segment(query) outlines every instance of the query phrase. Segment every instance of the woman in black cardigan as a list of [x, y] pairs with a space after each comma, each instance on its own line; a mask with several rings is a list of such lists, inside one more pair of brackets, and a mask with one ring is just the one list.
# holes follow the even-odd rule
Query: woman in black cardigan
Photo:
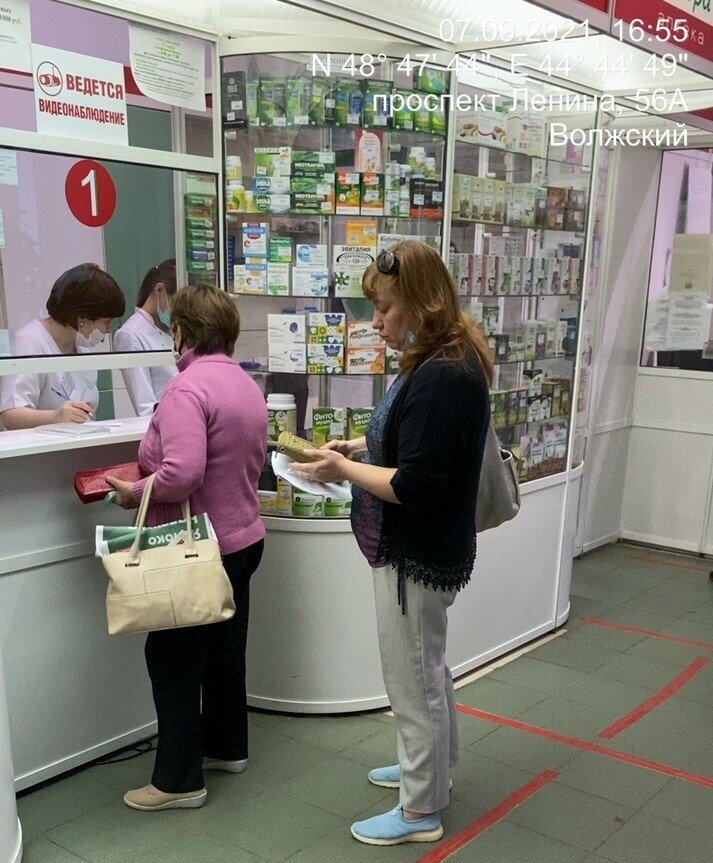
[[400, 805], [391, 811], [352, 825], [352, 835], [362, 842], [379, 845], [440, 839], [443, 833], [440, 812], [449, 802], [450, 769], [458, 760], [457, 718], [451, 673], [445, 662], [447, 611], [458, 591], [469, 581], [476, 554], [475, 511], [478, 483], [490, 413], [488, 386], [493, 366], [488, 344], [479, 328], [461, 312], [454, 283], [438, 252], [423, 242], [408, 239], [381, 253], [364, 275], [364, 293], [375, 305], [373, 324], [389, 347], [401, 351], [401, 373], [375, 411], [365, 439], [329, 442], [324, 449], [309, 451], [318, 461], [297, 467], [304, 475], [323, 481], [348, 480], [354, 484], [353, 529], [360, 548], [373, 568], [379, 642], [384, 679], [396, 721], [399, 764], [373, 769], [368, 776], [373, 784], [400, 789]]

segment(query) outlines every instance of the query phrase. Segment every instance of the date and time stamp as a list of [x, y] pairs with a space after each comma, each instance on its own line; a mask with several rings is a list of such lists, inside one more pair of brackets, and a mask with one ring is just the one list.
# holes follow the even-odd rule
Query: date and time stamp
[[[653, 24], [636, 17], [630, 21], [615, 20], [611, 34], [614, 40], [605, 40], [587, 19], [579, 21], [559, 17], [532, 21], [475, 18], [459, 19], [443, 18], [438, 25], [438, 35], [441, 41], [461, 46], [478, 46], [469, 51], [461, 49], [446, 60], [436, 51], [412, 51], [395, 58], [382, 53], [312, 54], [307, 66], [312, 75], [380, 79], [385, 64], [390, 62], [393, 74], [421, 75], [427, 67], [439, 67], [467, 80], [495, 65], [515, 79], [523, 80], [530, 75], [561, 88], [576, 87], [582, 65], [586, 63], [587, 71], [606, 86], [618, 81], [610, 93], [599, 93], [601, 104], [614, 114], [620, 114], [632, 107], [642, 113], [677, 114], [690, 112], [685, 92], [673, 85], [671, 79], [689, 62], [687, 47], [691, 34], [688, 18], [660, 18]], [[639, 86], [629, 93], [625, 83], [632, 72], [636, 72], [639, 84], [646, 75], [650, 86]], [[528, 45], [537, 45], [537, 51], [528, 54]], [[454, 96], [451, 103], [457, 109], [457, 100]]]

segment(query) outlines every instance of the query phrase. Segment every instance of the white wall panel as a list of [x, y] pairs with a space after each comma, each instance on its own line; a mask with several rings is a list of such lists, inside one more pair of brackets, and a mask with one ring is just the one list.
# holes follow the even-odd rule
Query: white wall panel
[[703, 532], [710, 489], [711, 461], [713, 457], [713, 436], [635, 427], [632, 429], [628, 458], [622, 519], [622, 536], [629, 539], [691, 551], [698, 551]]
[[597, 351], [596, 383], [592, 399], [592, 433], [585, 459], [585, 473], [580, 511], [580, 551], [588, 551], [619, 536], [627, 458], [628, 429], [632, 424], [642, 328], [643, 324], [661, 155], [659, 151], [630, 149], [618, 152], [613, 166], [614, 182], [609, 205], [612, 219], [609, 246], [605, 251], [607, 266], [603, 282], [603, 295]]
[[626, 427], [597, 434], [592, 437], [587, 462], [588, 479], [589, 483], [588, 494], [589, 505], [580, 516], [584, 521], [584, 542], [582, 551], [587, 552], [605, 543], [616, 541], [620, 533], [630, 429]]

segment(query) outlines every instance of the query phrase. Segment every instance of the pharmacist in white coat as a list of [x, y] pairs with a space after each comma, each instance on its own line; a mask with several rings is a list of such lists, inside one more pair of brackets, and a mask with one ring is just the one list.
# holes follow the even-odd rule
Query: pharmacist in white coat
[[[114, 339], [115, 350], [127, 352], [173, 350], [173, 339], [171, 333], [170, 305], [177, 288], [175, 259], [169, 259], [149, 269], [144, 278], [138, 293], [136, 311], [117, 332]], [[165, 386], [178, 371], [174, 364], [166, 366], [121, 369], [126, 388], [136, 414], [140, 416], [152, 414], [163, 393]]]
[[[22, 357], [101, 352], [110, 331], [112, 319], [123, 315], [125, 307], [124, 295], [113, 277], [92, 263], [84, 263], [67, 270], [54, 283], [47, 304], [48, 317], [33, 320], [13, 334], [13, 356]], [[64, 372], [32, 372], [0, 377], [0, 424], [7, 430], [24, 429], [57, 422], [83, 423], [92, 417], [99, 401], [96, 370]]]

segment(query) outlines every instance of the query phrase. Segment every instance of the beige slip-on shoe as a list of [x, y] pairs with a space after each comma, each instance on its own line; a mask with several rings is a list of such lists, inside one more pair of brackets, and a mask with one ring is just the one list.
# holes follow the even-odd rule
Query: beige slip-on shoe
[[205, 788], [190, 792], [180, 793], [170, 793], [159, 791], [151, 791], [149, 785], [138, 789], [129, 790], [124, 796], [123, 800], [126, 805], [134, 809], [145, 811], [162, 810], [176, 808], [199, 808], [205, 803], [207, 796], [207, 789]]
[[202, 770], [217, 770], [232, 773], [241, 773], [245, 771], [248, 759], [236, 760], [227, 760], [204, 757], [202, 764]]

